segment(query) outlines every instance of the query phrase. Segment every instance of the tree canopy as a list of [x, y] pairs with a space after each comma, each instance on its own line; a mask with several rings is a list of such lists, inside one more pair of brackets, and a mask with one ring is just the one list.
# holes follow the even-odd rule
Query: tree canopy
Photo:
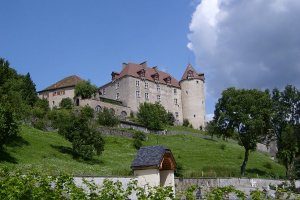
[[162, 130], [167, 123], [168, 119], [168, 114], [164, 107], [160, 104], [158, 103], [154, 103], [156, 104], [150, 103], [145, 102], [141, 104], [140, 103], [138, 110], [137, 117], [139, 122], [148, 128], [154, 130]]
[[279, 91], [278, 89], [274, 89], [272, 93], [273, 109], [273, 116], [272, 120], [273, 130], [277, 140], [278, 151], [277, 156], [283, 163], [286, 169], [286, 174], [288, 178], [292, 178], [293, 174], [296, 157], [299, 153], [300, 137], [300, 93], [298, 89], [293, 86], [287, 85], [283, 91]]
[[240, 145], [244, 147], [245, 151], [244, 161], [241, 166], [241, 174], [244, 175], [246, 167], [248, 160], [250, 150], [255, 150], [257, 143], [266, 137], [271, 127], [270, 119], [271, 121], [272, 104], [270, 96], [267, 92], [264, 92], [253, 89], [250, 90], [244, 89], [229, 88], [223, 92], [221, 97], [216, 105], [215, 110], [214, 122], [217, 130], [225, 137], [230, 137], [237, 132]]
[[75, 96], [80, 97], [83, 99], [91, 98], [95, 93], [96, 95], [97, 89], [97, 87], [95, 85], [91, 84], [91, 83], [88, 79], [88, 81], [83, 80], [79, 82], [75, 87]]

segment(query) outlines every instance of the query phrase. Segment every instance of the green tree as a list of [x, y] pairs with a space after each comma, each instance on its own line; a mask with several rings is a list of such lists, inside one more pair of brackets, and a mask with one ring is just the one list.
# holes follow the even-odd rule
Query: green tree
[[35, 84], [33, 82], [31, 78], [29, 73], [28, 72], [25, 76], [21, 76], [23, 84], [21, 86], [21, 92], [22, 98], [28, 105], [33, 106], [37, 100], [38, 98], [36, 92]]
[[237, 132], [240, 145], [244, 147], [245, 151], [244, 160], [241, 166], [241, 175], [244, 175], [249, 156], [250, 150], [255, 150], [258, 142], [262, 140], [268, 135], [271, 125], [272, 102], [270, 96], [267, 92], [264, 92], [253, 89], [250, 90], [230, 88], [222, 92], [222, 97], [218, 101], [215, 108], [215, 112], [214, 121], [219, 132], [226, 135], [226, 137], [231, 136], [236, 132]]
[[145, 141], [147, 137], [146, 137], [145, 133], [144, 133], [140, 131], [135, 131], [133, 135], [133, 140], [134, 138], [133, 143], [133, 145], [137, 150], [141, 148], [140, 147], [143, 145], [143, 141]]
[[12, 140], [13, 140], [15, 136], [17, 136], [19, 130], [18, 128], [18, 124], [13, 112], [8, 108], [7, 107], [0, 104], [0, 149], [2, 149], [4, 144], [6, 144]]
[[75, 156], [79, 156], [84, 159], [87, 160], [92, 159], [92, 158], [95, 154], [100, 155], [104, 149], [104, 141], [100, 133], [95, 130], [95, 128], [90, 125], [89, 120], [86, 116], [80, 112], [79, 114], [75, 114], [73, 113], [69, 119], [59, 127], [59, 133], [72, 143], [72, 149]]
[[83, 99], [87, 99], [92, 97], [97, 91], [97, 87], [95, 85], [91, 84], [92, 83], [88, 80], [89, 81], [82, 80], [84, 81], [80, 81], [75, 87], [75, 96], [80, 97]]
[[117, 125], [118, 123], [119, 125], [119, 120], [112, 111], [106, 108], [103, 109], [103, 110], [98, 113], [98, 122], [100, 125], [112, 127]]
[[167, 116], [167, 124], [171, 126], [174, 126], [175, 120], [175, 118], [173, 114], [174, 113], [168, 112], [166, 118]]
[[277, 141], [278, 150], [277, 157], [282, 161], [285, 166], [286, 170], [286, 175], [288, 178], [292, 178], [294, 170], [294, 166], [296, 158], [299, 152], [300, 138], [299, 125], [300, 127], [300, 92], [295, 87], [291, 85], [287, 85], [283, 91], [279, 91], [278, 89], [274, 89], [272, 93], [273, 109], [272, 125]]
[[164, 107], [160, 104], [158, 103], [154, 103], [156, 104], [150, 103], [145, 102], [141, 104], [140, 103], [138, 110], [137, 117], [139, 122], [148, 128], [154, 130], [160, 130], [164, 128], [167, 123], [167, 112]]
[[72, 109], [73, 107], [73, 102], [71, 98], [67, 97], [68, 98], [63, 98], [60, 103], [60, 105], [59, 103], [60, 108], [67, 109]]

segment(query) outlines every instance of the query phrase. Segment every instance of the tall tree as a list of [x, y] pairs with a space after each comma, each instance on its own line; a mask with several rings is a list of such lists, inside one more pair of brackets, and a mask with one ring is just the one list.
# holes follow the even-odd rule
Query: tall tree
[[270, 119], [271, 119], [272, 103], [270, 96], [267, 92], [264, 92], [254, 89], [249, 90], [245, 89], [228, 88], [227, 90], [223, 91], [222, 96], [218, 101], [216, 105], [215, 110], [214, 122], [217, 129], [221, 134], [225, 134], [227, 137], [233, 135], [235, 131], [238, 135], [239, 140], [239, 144], [244, 147], [245, 153], [243, 162], [241, 166], [241, 175], [245, 175], [245, 171], [247, 163], [249, 158], [249, 154], [251, 150], [255, 150], [257, 143], [265, 138], [268, 134], [271, 126]]
[[25, 102], [27, 104], [31, 106], [33, 106], [36, 102], [38, 98], [36, 93], [36, 89], [35, 85], [32, 80], [29, 73], [28, 73], [24, 76], [22, 76], [22, 81], [23, 83], [21, 87], [21, 92], [22, 98]]
[[96, 95], [97, 90], [97, 87], [94, 85], [90, 83], [92, 82], [88, 81], [82, 80], [84, 81], [80, 81], [75, 87], [75, 96], [80, 97], [83, 99], [91, 98], [95, 93]]
[[296, 157], [299, 152], [300, 138], [300, 133], [299, 129], [300, 123], [300, 92], [295, 87], [291, 85], [287, 85], [283, 91], [279, 91], [278, 89], [274, 89], [272, 93], [273, 109], [272, 125], [277, 141], [278, 150], [277, 157], [282, 161], [285, 166], [286, 170], [286, 175], [288, 178], [292, 178], [294, 170], [294, 166]]
[[154, 130], [160, 130], [164, 128], [164, 127], [167, 123], [167, 116], [168, 114], [164, 107], [160, 104], [158, 103], [154, 103], [156, 104], [150, 103], [145, 102], [139, 105], [137, 116], [139, 121], [139, 122], [148, 128]]

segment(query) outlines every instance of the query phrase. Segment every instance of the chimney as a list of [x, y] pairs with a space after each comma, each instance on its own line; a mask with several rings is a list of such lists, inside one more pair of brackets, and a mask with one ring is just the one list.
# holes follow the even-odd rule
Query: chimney
[[140, 66], [147, 67], [147, 61], [145, 61], [139, 64], [142, 65]]
[[122, 63], [122, 70], [129, 64], [126, 63]]

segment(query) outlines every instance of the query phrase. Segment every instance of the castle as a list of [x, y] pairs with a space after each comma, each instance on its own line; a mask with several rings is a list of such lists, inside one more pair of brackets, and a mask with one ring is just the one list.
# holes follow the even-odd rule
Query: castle
[[77, 83], [83, 79], [77, 76], [67, 77], [59, 81], [43, 90], [38, 92], [40, 98], [47, 98], [50, 108], [58, 107], [61, 100], [68, 97], [74, 99], [75, 105], [80, 106], [89, 105], [97, 111], [101, 111], [105, 107], [110, 109], [117, 115], [124, 119], [132, 113], [136, 113], [140, 103], [147, 102], [153, 103], [158, 102], [174, 115], [177, 124], [182, 124], [184, 119], [187, 119], [194, 128], [201, 129], [205, 127], [205, 116], [204, 73], [199, 74], [189, 63], [180, 81], [177, 80], [169, 74], [160, 70], [156, 67], [147, 67], [147, 61], [139, 64], [133, 63], [123, 63], [121, 72], [112, 72], [112, 77], [111, 81], [104, 85], [98, 88], [98, 93], [92, 99], [82, 99], [75, 97], [74, 90]]

